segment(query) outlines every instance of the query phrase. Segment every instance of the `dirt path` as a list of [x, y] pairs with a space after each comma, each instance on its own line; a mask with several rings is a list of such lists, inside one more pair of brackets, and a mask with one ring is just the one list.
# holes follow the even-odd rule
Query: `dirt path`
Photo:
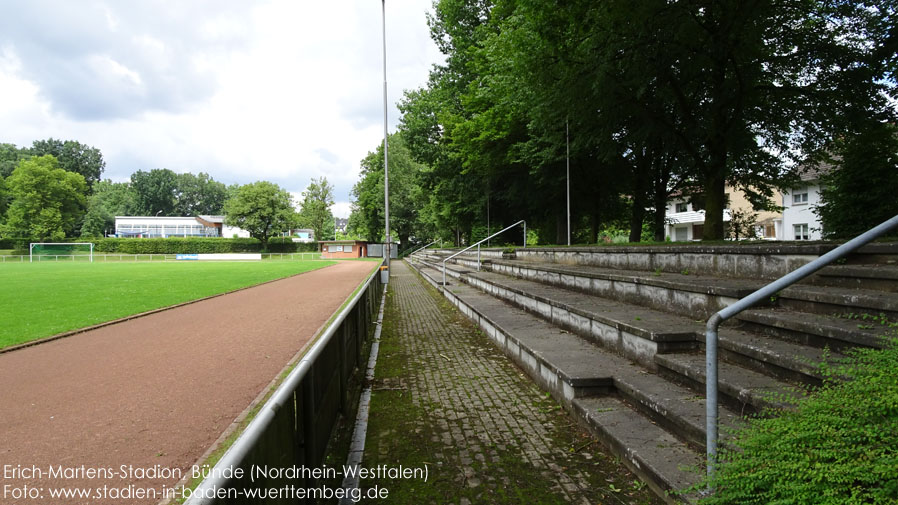
[[[134, 499], [138, 488], [161, 488], [177, 483], [179, 474], [147, 479], [140, 471], [178, 469], [187, 473], [192, 465], [331, 316], [375, 266], [370, 262], [349, 261], [297, 276], [21, 350], [0, 355], [0, 503], [157, 503], [158, 499]], [[90, 499], [50, 499], [51, 487], [92, 491]], [[60, 477], [49, 474], [57, 468], [82, 474]], [[124, 499], [107, 499], [114, 493], [131, 493]], [[92, 478], [87, 472], [98, 469], [104, 478]], [[26, 497], [40, 488], [41, 498]]]

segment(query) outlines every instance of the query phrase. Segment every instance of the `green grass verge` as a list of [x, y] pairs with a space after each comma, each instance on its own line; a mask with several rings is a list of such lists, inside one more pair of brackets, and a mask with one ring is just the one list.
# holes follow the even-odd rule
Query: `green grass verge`
[[0, 348], [6, 347], [151, 310], [214, 295], [331, 265], [334, 261], [274, 261], [270, 262], [203, 262], [91, 263], [63, 263], [49, 262], [0, 265], [0, 304], [4, 309], [0, 314]]

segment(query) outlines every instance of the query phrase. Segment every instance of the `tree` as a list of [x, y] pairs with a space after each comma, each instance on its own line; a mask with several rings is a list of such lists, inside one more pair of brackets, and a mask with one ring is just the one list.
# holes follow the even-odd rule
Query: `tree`
[[[388, 138], [391, 235], [399, 241], [403, 249], [408, 248], [411, 237], [431, 236], [432, 231], [421, 221], [419, 211], [429, 203], [429, 198], [424, 197], [420, 183], [420, 176], [425, 166], [414, 161], [407, 147], [404, 133], [392, 133]], [[355, 199], [349, 227], [371, 241], [380, 241], [385, 233], [384, 212], [384, 165], [383, 146], [381, 143], [374, 152], [370, 152], [362, 161], [360, 179], [353, 188], [352, 194]]]
[[250, 184], [240, 186], [233, 197], [227, 201], [224, 208], [226, 225], [238, 227], [249, 232], [252, 237], [262, 241], [262, 250], [267, 250], [268, 241], [271, 236], [289, 229], [296, 224], [296, 214], [293, 208], [292, 197], [289, 192], [270, 182], [260, 181]]
[[68, 236], [74, 236], [76, 223], [83, 214], [86, 201], [87, 185], [82, 175], [60, 169], [57, 159], [49, 154], [21, 162], [7, 181], [12, 202], [7, 212], [7, 220], [5, 227], [5, 235], [28, 237], [40, 240], [61, 240]]
[[46, 140], [34, 141], [29, 153], [34, 156], [52, 155], [57, 158], [60, 168], [67, 171], [81, 174], [91, 190], [100, 179], [105, 167], [105, 162], [99, 149], [70, 140], [64, 141], [51, 138]]
[[178, 186], [178, 175], [169, 169], [153, 169], [148, 172], [138, 171], [131, 175], [131, 186], [137, 194], [137, 209], [140, 214], [151, 216], [161, 215], [166, 216], [176, 215], [176, 194]]
[[115, 228], [115, 216], [125, 216], [138, 214], [138, 196], [129, 183], [115, 183], [108, 179], [99, 182], [95, 185], [93, 194], [88, 197], [87, 209], [81, 231], [81, 236], [102, 237], [107, 232]]
[[302, 194], [303, 199], [299, 213], [299, 225], [313, 229], [316, 240], [324, 240], [332, 234], [333, 230], [334, 218], [330, 208], [334, 203], [334, 190], [325, 177], [317, 179], [313, 178], [310, 184]]
[[843, 239], [852, 238], [898, 214], [898, 129], [894, 125], [878, 121], [870, 121], [848, 137], [839, 139], [834, 146], [833, 170], [821, 177], [821, 204], [814, 210], [821, 217], [824, 237]]
[[228, 195], [227, 188], [223, 183], [214, 180], [206, 172], [195, 175], [191, 173], [176, 174], [175, 201], [174, 214], [182, 216], [216, 215], [221, 213]]
[[30, 153], [27, 149], [21, 148], [17, 148], [14, 144], [4, 143], [0, 143], [0, 178], [5, 178], [10, 176], [18, 163], [31, 157]]
[[5, 220], [6, 211], [9, 203], [8, 191], [6, 186], [5, 179], [0, 175], [0, 223], [1, 225]]

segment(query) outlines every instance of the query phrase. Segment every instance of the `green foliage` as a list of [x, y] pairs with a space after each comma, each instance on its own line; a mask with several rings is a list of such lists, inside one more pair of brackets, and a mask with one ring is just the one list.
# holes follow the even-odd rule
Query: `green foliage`
[[705, 196], [706, 208], [705, 239], [724, 239], [725, 185], [743, 188], [756, 210], [765, 206], [775, 189], [795, 181], [788, 166], [820, 151], [833, 138], [865, 117], [894, 117], [886, 95], [895, 93], [895, 83], [894, 8], [887, 0], [820, 2], [797, 0], [768, 0], [750, 4], [733, 0], [710, 3], [696, 0], [673, 2], [631, 0], [547, 2], [539, 0], [438, 0], [430, 20], [431, 36], [446, 56], [445, 63], [434, 67], [426, 87], [404, 94], [400, 126], [413, 159], [425, 165], [418, 183], [425, 195], [417, 219], [458, 242], [473, 241], [472, 229], [485, 222], [488, 207], [491, 223], [526, 219], [540, 234], [541, 242], [563, 242], [565, 213], [566, 127], [570, 126], [570, 166], [573, 224], [589, 229], [587, 242], [596, 243], [601, 227], [627, 217], [628, 241], [644, 240], [643, 221], [651, 217], [655, 241], [663, 238], [664, 212], [646, 212], [647, 208], [663, 209], [670, 192], [692, 185]]
[[228, 195], [227, 187], [223, 183], [216, 181], [208, 174], [202, 172], [196, 175], [187, 172], [176, 175], [176, 181], [174, 215], [183, 216], [216, 215], [221, 214]]
[[130, 179], [131, 185], [137, 196], [137, 210], [140, 215], [154, 216], [158, 215], [167, 216], [176, 216], [175, 208], [177, 202], [176, 198], [178, 183], [178, 175], [169, 169], [154, 169], [147, 172], [141, 170], [132, 174]]
[[93, 193], [88, 199], [87, 210], [81, 230], [81, 237], [102, 237], [106, 233], [114, 233], [115, 223], [115, 216], [126, 216], [139, 214], [140, 207], [136, 191], [127, 183], [114, 183], [109, 179], [98, 182], [95, 186]]
[[261, 242], [263, 251], [267, 250], [268, 241], [270, 237], [288, 230], [297, 224], [297, 217], [293, 208], [292, 197], [289, 192], [270, 182], [260, 181], [239, 187], [232, 198], [228, 200], [225, 206], [225, 222], [230, 226], [238, 227], [249, 232], [252, 237], [257, 239]]
[[835, 145], [835, 166], [831, 172], [821, 177], [821, 205], [814, 210], [821, 216], [824, 237], [829, 238], [852, 238], [898, 214], [898, 129], [892, 124], [876, 121], [869, 121], [857, 132], [848, 137], [839, 139]]
[[299, 213], [299, 226], [310, 228], [314, 231], [314, 239], [319, 240], [326, 240], [334, 235], [334, 217], [330, 209], [334, 202], [334, 189], [323, 175], [317, 180], [313, 178], [310, 184], [302, 194], [303, 199]]
[[[390, 135], [388, 141], [391, 233], [394, 240], [398, 239], [404, 248], [408, 248], [410, 237], [419, 237], [430, 236], [431, 229], [420, 219], [419, 210], [427, 206], [429, 199], [424, 196], [420, 181], [423, 165], [413, 160], [406, 143], [406, 135], [397, 133]], [[384, 167], [383, 144], [362, 159], [360, 179], [353, 188], [352, 193], [355, 200], [349, 226], [351, 232], [360, 235], [373, 242], [381, 241], [385, 232], [384, 215]]]
[[5, 217], [6, 211], [8, 207], [9, 201], [9, 196], [4, 177], [0, 176], [0, 225], [5, 221]]
[[727, 237], [735, 240], [746, 239], [753, 239], [757, 238], [757, 232], [755, 227], [757, 222], [757, 214], [748, 209], [733, 209], [731, 212], [731, 218], [726, 227]]
[[4, 227], [4, 236], [29, 236], [44, 240], [60, 240], [68, 236], [74, 236], [76, 223], [83, 214], [86, 201], [87, 186], [84, 177], [79, 174], [63, 170], [56, 159], [49, 154], [20, 162], [9, 178], [5, 180], [12, 201], [7, 212], [7, 221]]
[[[178, 254], [259, 252], [263, 250], [262, 242], [254, 238], [189, 238], [172, 237], [168, 238], [107, 238], [96, 240], [95, 251], [103, 253], [144, 254]], [[313, 243], [306, 244], [294, 242], [289, 238], [278, 237], [268, 240], [268, 252], [286, 253], [293, 252], [312, 252], [317, 250], [317, 244]]]
[[25, 148], [17, 148], [14, 144], [4, 143], [0, 143], [0, 179], [9, 177], [20, 161], [28, 159], [31, 157], [30, 151]]
[[29, 154], [36, 157], [47, 155], [52, 155], [58, 160], [60, 168], [70, 172], [81, 174], [84, 178], [88, 188], [93, 188], [94, 184], [100, 180], [105, 164], [102, 154], [99, 149], [71, 140], [64, 141], [51, 138], [46, 140], [34, 141]]
[[746, 428], [737, 431], [732, 448], [721, 450], [719, 470], [710, 484], [717, 492], [699, 502], [703, 505], [741, 503], [748, 504], [892, 504], [898, 502], [898, 418], [898, 338], [893, 329], [884, 350], [865, 349], [853, 351], [847, 364], [822, 368], [827, 378], [823, 386], [814, 394], [799, 401], [796, 411], [782, 413], [778, 417], [752, 419]]

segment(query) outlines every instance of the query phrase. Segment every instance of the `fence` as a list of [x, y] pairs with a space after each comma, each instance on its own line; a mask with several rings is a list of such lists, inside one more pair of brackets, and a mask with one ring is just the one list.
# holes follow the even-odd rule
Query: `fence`
[[[208, 477], [190, 494], [189, 505], [233, 503], [236, 495], [240, 503], [271, 503], [263, 499], [253, 499], [243, 493], [248, 489], [261, 491], [289, 486], [310, 489], [316, 487], [316, 479], [308, 474], [302, 478], [281, 476], [250, 479], [246, 477], [253, 468], [289, 469], [294, 468], [321, 468], [326, 448], [338, 416], [351, 406], [352, 381], [363, 378], [354, 372], [367, 360], [363, 354], [364, 342], [372, 332], [383, 291], [379, 270], [374, 271], [360, 290], [329, 326], [278, 388], [239, 437], [211, 470]], [[245, 478], [236, 479], [231, 475], [240, 468]]]
[[[98, 254], [94, 253], [94, 262], [126, 262], [171, 261], [176, 261], [176, 254]], [[262, 260], [308, 260], [321, 259], [321, 252], [305, 252], [303, 253], [262, 253]], [[33, 261], [39, 262], [50, 261], [70, 262], [89, 261], [89, 255], [60, 254], [58, 255], [35, 255]], [[0, 263], [13, 262], [29, 262], [29, 255], [0, 255]]]

